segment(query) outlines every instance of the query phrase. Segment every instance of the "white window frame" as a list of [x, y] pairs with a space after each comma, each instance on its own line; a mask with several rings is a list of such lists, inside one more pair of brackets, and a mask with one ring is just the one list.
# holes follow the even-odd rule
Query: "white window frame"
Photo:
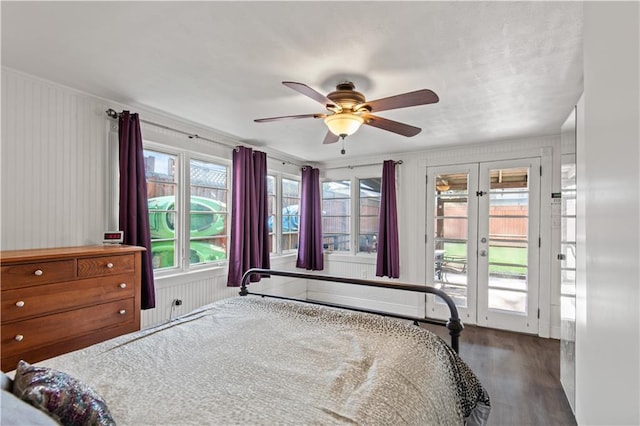
[[[350, 226], [349, 241], [350, 249], [347, 251], [331, 251], [330, 253], [337, 255], [347, 255], [368, 257], [375, 258], [378, 254], [375, 252], [360, 251], [359, 239], [360, 233], [360, 181], [368, 179], [382, 178], [382, 174], [376, 176], [374, 173], [365, 173], [358, 175], [343, 178], [339, 177], [321, 179], [321, 190], [323, 184], [327, 182], [344, 181], [350, 181], [350, 207], [351, 211], [350, 218]], [[324, 226], [322, 230], [324, 236]], [[324, 202], [324, 196], [321, 201]]]
[[[377, 256], [377, 250], [372, 252], [370, 251], [360, 251], [360, 236], [362, 235], [361, 228], [361, 205], [360, 186], [360, 182], [365, 180], [372, 179], [380, 179], [382, 187], [382, 176], [378, 177], [357, 177], [355, 178], [357, 186], [355, 190], [357, 193], [357, 211], [356, 227], [354, 229], [358, 232], [355, 236], [355, 240], [357, 244], [354, 248], [356, 253], [360, 255]], [[378, 208], [377, 219], [378, 229], [379, 227], [380, 215]], [[380, 192], [379, 199], [381, 203], [381, 198], [382, 192], [380, 187]], [[378, 231], [376, 229], [376, 238], [379, 238]], [[373, 198], [372, 196], [367, 198]]]
[[[353, 254], [354, 240], [353, 236], [354, 232], [354, 212], [357, 207], [354, 203], [353, 191], [354, 185], [354, 178], [334, 178], [330, 179], [324, 179], [320, 182], [321, 190], [321, 204], [324, 208], [324, 203], [325, 199], [324, 194], [324, 184], [332, 182], [346, 181], [350, 182], [349, 201], [350, 210], [349, 221], [349, 227], [350, 231], [348, 235], [349, 246], [349, 250], [335, 250], [331, 247], [327, 249], [329, 253], [344, 254]], [[322, 228], [323, 246], [324, 244], [325, 230], [323, 225]], [[324, 220], [325, 212], [323, 207], [322, 222], [324, 226]], [[347, 216], [339, 216], [343, 218]]]
[[176, 239], [176, 246], [177, 258], [175, 267], [154, 270], [154, 277], [163, 277], [177, 274], [225, 267], [228, 262], [228, 250], [226, 259], [198, 264], [191, 264], [188, 256], [190, 240], [190, 192], [191, 188], [190, 171], [191, 160], [213, 163], [225, 167], [227, 171], [227, 212], [227, 227], [226, 240], [230, 240], [230, 206], [232, 194], [231, 174], [231, 161], [222, 158], [178, 148], [148, 140], [143, 140], [143, 149], [177, 156], [177, 184], [176, 203], [177, 209], [176, 220], [179, 224]]
[[275, 240], [275, 250], [270, 255], [272, 258], [297, 254], [298, 250], [296, 249], [282, 250], [282, 244], [283, 233], [282, 226], [283, 194], [282, 187], [282, 180], [285, 179], [298, 182], [300, 191], [298, 196], [301, 200], [301, 181], [300, 177], [285, 173], [279, 172], [272, 170], [268, 170], [267, 175], [275, 178], [275, 184], [274, 186], [276, 194], [275, 212], [273, 228], [273, 237]]

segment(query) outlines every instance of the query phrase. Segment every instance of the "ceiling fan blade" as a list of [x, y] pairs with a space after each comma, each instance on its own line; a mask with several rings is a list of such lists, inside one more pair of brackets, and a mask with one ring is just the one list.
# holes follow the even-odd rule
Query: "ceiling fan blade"
[[323, 144], [330, 144], [335, 143], [339, 141], [339, 136], [336, 135], [330, 131], [328, 131], [323, 142]]
[[364, 119], [364, 124], [375, 127], [395, 133], [408, 137], [414, 136], [421, 132], [420, 128], [403, 123], [369, 114], [363, 114], [362, 116]]
[[371, 109], [372, 112], [377, 112], [394, 109], [414, 106], [435, 103], [439, 101], [437, 94], [430, 90], [426, 89], [416, 91], [367, 102], [354, 108], [355, 109], [362, 106], [368, 105]]
[[265, 118], [260, 119], [256, 119], [253, 121], [259, 123], [266, 122], [277, 121], [293, 119], [312, 118], [324, 118], [328, 115], [319, 113], [317, 114], [308, 114], [296, 115], [284, 116]]
[[282, 84], [310, 98], [326, 106], [331, 106], [336, 107], [335, 103], [314, 89], [304, 84], [295, 82], [285, 81]]

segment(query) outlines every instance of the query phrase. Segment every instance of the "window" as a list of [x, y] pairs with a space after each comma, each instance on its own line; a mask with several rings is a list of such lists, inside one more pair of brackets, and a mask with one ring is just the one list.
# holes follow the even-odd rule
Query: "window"
[[369, 179], [359, 179], [359, 237], [358, 252], [376, 253], [377, 248], [379, 221], [379, 215], [381, 196], [381, 178], [373, 178]]
[[576, 182], [576, 170], [575, 155], [563, 155], [561, 169], [561, 281], [561, 312], [563, 320], [575, 321], [576, 274], [576, 195], [577, 191]]
[[[298, 180], [289, 179], [281, 176], [275, 176], [269, 175], [267, 179], [269, 207], [269, 218], [268, 220], [271, 254], [281, 254], [297, 250], [298, 243], [299, 225], [300, 183]], [[277, 245], [278, 240], [280, 245]]]
[[299, 227], [300, 184], [299, 181], [283, 178], [282, 179], [282, 236], [281, 251], [285, 252], [297, 249], [298, 245]]
[[189, 216], [190, 220], [189, 263], [196, 264], [222, 260], [226, 259], [226, 245], [228, 216], [227, 211], [227, 167], [204, 161], [191, 159], [190, 164], [190, 199]]
[[[377, 251], [380, 203], [381, 199], [381, 177], [374, 178], [358, 178], [351, 180], [343, 180], [323, 181], [322, 186], [322, 225], [324, 249], [329, 251], [344, 252], [374, 253]], [[351, 215], [352, 204], [357, 214]]]
[[340, 180], [338, 181], [326, 181], [322, 183], [322, 205], [323, 217], [322, 221], [323, 241], [324, 248], [330, 251], [350, 252], [351, 218], [351, 182], [348, 180]]
[[277, 235], [277, 231], [273, 225], [277, 223], [276, 210], [277, 203], [276, 184], [276, 176], [267, 175], [267, 186], [268, 208], [268, 226], [270, 246], [270, 253], [272, 254], [277, 253], [277, 249], [276, 244], [277, 239], [273, 237]]
[[[157, 150], [144, 149], [145, 166], [148, 188], [148, 201], [152, 257], [154, 270], [177, 268], [189, 269], [193, 265], [198, 265], [221, 261], [227, 258], [226, 247], [228, 216], [227, 206], [228, 198], [227, 166], [200, 159], [191, 158], [188, 153], [170, 153]], [[184, 180], [179, 179], [184, 175]]]
[[152, 261], [154, 269], [176, 267], [176, 237], [177, 215], [176, 200], [178, 183], [177, 178], [177, 156], [160, 152], [144, 150], [149, 216], [149, 221], [152, 249]]

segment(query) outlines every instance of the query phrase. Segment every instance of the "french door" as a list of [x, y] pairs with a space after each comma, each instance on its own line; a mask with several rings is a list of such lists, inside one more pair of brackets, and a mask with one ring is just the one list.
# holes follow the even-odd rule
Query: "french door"
[[[427, 168], [427, 248], [427, 285], [442, 289], [454, 299], [464, 323], [529, 333], [538, 333], [539, 241], [539, 206], [540, 158], [525, 159], [431, 167]], [[447, 319], [449, 315], [447, 307], [433, 296], [427, 295], [427, 317]]]

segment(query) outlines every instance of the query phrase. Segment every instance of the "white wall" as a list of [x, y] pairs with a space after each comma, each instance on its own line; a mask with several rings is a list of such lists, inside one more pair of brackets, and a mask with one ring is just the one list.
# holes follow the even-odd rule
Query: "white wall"
[[101, 242], [101, 234], [105, 229], [108, 213], [105, 194], [107, 187], [107, 139], [108, 123], [104, 115], [107, 105], [101, 100], [26, 76], [2, 70], [2, 155], [1, 186], [2, 194], [1, 213], [2, 223], [0, 244], [3, 250], [10, 249], [80, 245]]
[[639, 90], [639, 4], [635, 2], [586, 2], [585, 6], [584, 41], [584, 96], [578, 107], [578, 136], [577, 157], [578, 201], [576, 332], [576, 416], [579, 424], [588, 425], [638, 424], [640, 420], [640, 351], [639, 217], [640, 213], [639, 178]]
[[[115, 225], [113, 204], [115, 179], [110, 162], [113, 155], [110, 145], [117, 141], [117, 124], [106, 117], [105, 110], [109, 108], [139, 112], [142, 119], [199, 135], [223, 143], [217, 144], [201, 140], [192, 140], [182, 134], [147, 124], [142, 125], [143, 138], [231, 160], [231, 147], [241, 142], [189, 122], [142, 108], [123, 105], [9, 69], [2, 68], [1, 223], [0, 245], [3, 250], [101, 244], [103, 232]], [[219, 299], [237, 295], [237, 289], [226, 287], [227, 266], [186, 274], [156, 278], [156, 309], [142, 311], [142, 328], [170, 319], [172, 301], [176, 298], [183, 299], [183, 305], [172, 313], [179, 314]], [[306, 282], [290, 285], [285, 279], [271, 279], [251, 286], [256, 290], [296, 296], [306, 295]], [[298, 174], [299, 167], [270, 159], [268, 167], [287, 173]], [[274, 260], [273, 265], [281, 269], [294, 268], [295, 258], [286, 256]]]
[[[144, 108], [122, 105], [8, 69], [2, 68], [2, 249], [12, 249], [79, 245], [101, 243], [101, 232], [114, 224], [113, 194], [109, 166], [109, 144], [117, 140], [114, 123], [103, 114], [107, 108], [128, 109], [139, 113], [143, 119], [200, 135], [223, 143], [215, 144], [202, 140], [189, 139], [184, 135], [155, 126], [143, 124], [142, 131], [145, 139], [203, 153], [230, 160], [232, 151], [226, 144], [234, 145], [240, 143], [227, 136], [178, 118]], [[560, 337], [559, 278], [549, 272], [557, 248], [553, 250], [549, 214], [550, 193], [559, 191], [559, 135], [515, 140], [508, 140], [376, 158], [350, 158], [321, 166], [326, 177], [358, 176], [369, 177], [380, 175], [382, 161], [388, 158], [405, 161], [398, 168], [398, 195], [400, 222], [401, 282], [425, 284], [425, 174], [427, 166], [473, 161], [484, 161], [536, 156], [543, 158], [543, 165], [550, 173], [543, 173], [542, 223], [543, 237], [540, 297], [541, 309], [540, 336]], [[157, 309], [143, 311], [143, 327], [167, 320], [171, 312], [171, 301], [176, 298], [183, 299], [182, 312], [220, 298], [235, 295], [235, 289], [226, 289], [226, 267], [178, 276], [156, 278]], [[356, 294], [351, 289], [342, 294], [336, 289], [320, 284], [309, 287], [314, 297], [359, 305], [419, 316], [424, 313], [424, 299], [413, 294], [394, 296], [377, 289]], [[359, 278], [375, 278], [375, 256], [326, 254], [326, 273]], [[297, 166], [270, 160], [270, 167], [294, 175], [299, 173]], [[294, 269], [295, 259], [290, 256], [273, 261], [280, 269]], [[307, 289], [301, 284], [286, 291], [302, 295]], [[350, 168], [346, 166], [374, 162], [376, 166]]]

